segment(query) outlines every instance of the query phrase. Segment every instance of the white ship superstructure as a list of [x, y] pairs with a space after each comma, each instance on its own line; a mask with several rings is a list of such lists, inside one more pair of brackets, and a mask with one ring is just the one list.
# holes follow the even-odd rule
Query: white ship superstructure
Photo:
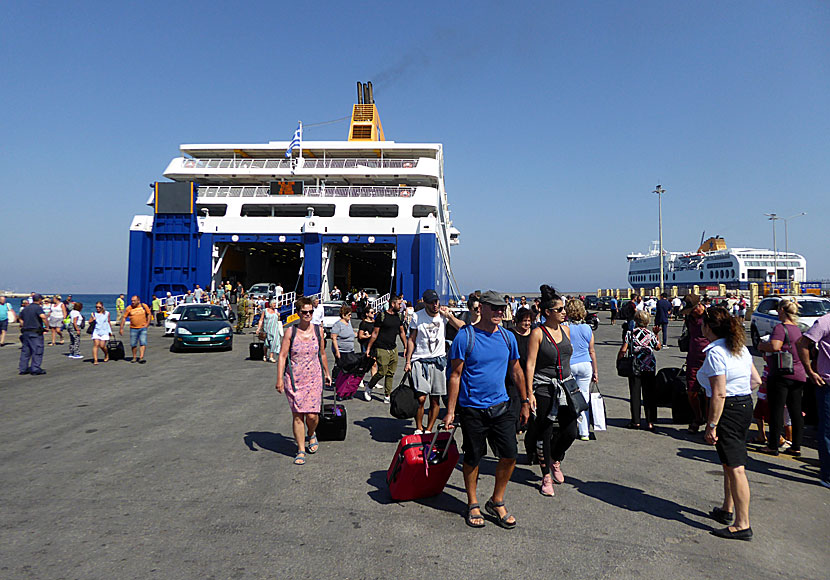
[[[715, 237], [707, 239], [695, 252], [663, 252], [664, 285], [687, 288], [693, 285], [706, 286], [724, 284], [730, 289], [746, 289], [750, 283], [780, 282], [805, 282], [807, 278], [805, 258], [799, 254], [752, 248], [727, 248], [723, 238]], [[629, 264], [628, 282], [633, 287], [652, 287], [660, 284], [660, 253], [654, 242], [648, 254], [632, 253], [627, 256]]]

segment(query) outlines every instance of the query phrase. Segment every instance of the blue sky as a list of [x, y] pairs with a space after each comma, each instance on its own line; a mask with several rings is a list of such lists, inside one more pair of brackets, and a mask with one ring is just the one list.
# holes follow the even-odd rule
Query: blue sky
[[[543, 280], [569, 290], [624, 286], [628, 251], [645, 251], [657, 234], [657, 198], [651, 192], [659, 180], [668, 191], [664, 198], [664, 246], [674, 250], [695, 249], [703, 232], [723, 235], [731, 246], [772, 247], [772, 230], [763, 213], [809, 214], [790, 222], [789, 247], [807, 256], [810, 278], [830, 278], [830, 255], [823, 225], [830, 214], [830, 107], [830, 3], [805, 0], [797, 2], [427, 2], [413, 3], [153, 2], [31, 2], [6, 4], [0, 26], [0, 54], [4, 79], [0, 92], [2, 199], [0, 289], [111, 292], [125, 290], [128, 229], [133, 215], [147, 212], [148, 183], [157, 180], [181, 143], [256, 142], [290, 139], [298, 118], [309, 124], [349, 115], [357, 80], [372, 80], [387, 139], [444, 143], [446, 182], [455, 224], [463, 233], [452, 257], [461, 288], [533, 289]], [[344, 139], [348, 128], [343, 123], [308, 129], [306, 139]]]

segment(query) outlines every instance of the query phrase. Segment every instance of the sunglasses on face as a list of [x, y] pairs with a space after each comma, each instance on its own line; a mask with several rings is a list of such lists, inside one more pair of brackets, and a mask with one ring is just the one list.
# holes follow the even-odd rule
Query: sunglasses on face
[[309, 315], [313, 314], [313, 310], [301, 310], [300, 313], [302, 315]]
[[552, 311], [558, 313], [562, 313], [565, 311], [565, 307], [563, 306], [560, 307], [551, 309]]
[[505, 311], [505, 307], [503, 306], [489, 306], [490, 310], [495, 314], [503, 314]]

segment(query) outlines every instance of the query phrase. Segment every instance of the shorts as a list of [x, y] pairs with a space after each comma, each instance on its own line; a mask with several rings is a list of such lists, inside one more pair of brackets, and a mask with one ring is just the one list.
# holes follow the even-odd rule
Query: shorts
[[145, 347], [147, 344], [147, 327], [141, 328], [130, 328], [130, 344], [132, 348], [134, 348], [140, 345]]
[[[419, 393], [434, 396], [442, 396], [447, 394], [447, 381], [445, 369], [439, 369], [435, 364], [423, 364], [417, 360], [412, 362], [412, 376], [415, 388]], [[427, 377], [423, 376], [426, 371]]]
[[63, 318], [59, 319], [49, 318], [48, 320], [48, 324], [50, 328], [56, 328], [60, 329], [62, 327], [63, 323]]
[[718, 439], [716, 445], [718, 456], [722, 464], [729, 467], [745, 466], [747, 461], [746, 439], [753, 417], [753, 407], [751, 395], [742, 395], [740, 396], [730, 396], [725, 399], [724, 407], [716, 431]]
[[9, 330], [8, 329], [8, 319], [7, 319], [0, 321], [0, 332]]
[[463, 463], [471, 467], [477, 467], [486, 453], [488, 441], [499, 458], [508, 459], [516, 459], [518, 452], [516, 433], [516, 419], [515, 410], [509, 400], [485, 409], [481, 409], [466, 407], [459, 407], [458, 416], [461, 426], [463, 437], [462, 449], [464, 453]]

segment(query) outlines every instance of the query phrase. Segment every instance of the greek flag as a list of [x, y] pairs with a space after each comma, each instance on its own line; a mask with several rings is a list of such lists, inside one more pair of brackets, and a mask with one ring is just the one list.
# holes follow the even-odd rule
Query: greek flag
[[295, 130], [293, 138], [285, 152], [285, 157], [290, 158], [293, 149], [299, 147], [301, 152], [302, 150], [301, 144], [302, 140], [302, 123], [300, 122], [296, 130]]

